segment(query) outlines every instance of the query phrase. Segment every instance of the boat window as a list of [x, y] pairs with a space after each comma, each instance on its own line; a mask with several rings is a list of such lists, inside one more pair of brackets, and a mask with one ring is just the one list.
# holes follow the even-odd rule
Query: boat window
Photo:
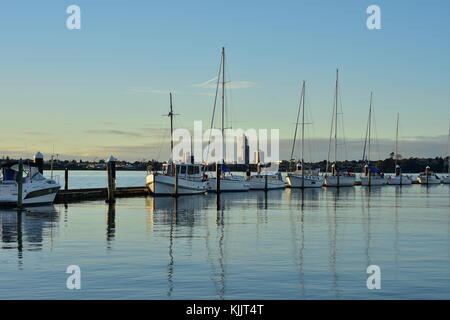
[[181, 171], [180, 172], [181, 174], [185, 174], [186, 172], [186, 166], [181, 166]]
[[199, 174], [200, 172], [200, 168], [197, 166], [188, 166], [188, 174], [190, 175], [195, 174]]

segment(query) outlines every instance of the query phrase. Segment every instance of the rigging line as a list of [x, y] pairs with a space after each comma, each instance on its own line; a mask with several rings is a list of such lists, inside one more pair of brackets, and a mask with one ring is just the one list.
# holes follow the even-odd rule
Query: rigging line
[[334, 127], [335, 119], [335, 106], [336, 108], [334, 101], [333, 103], [332, 116], [332, 120], [330, 128], [329, 145], [327, 159], [326, 168], [326, 172], [328, 172], [330, 159], [331, 151], [331, 147], [332, 135]]
[[365, 140], [364, 144], [362, 160], [364, 162], [366, 160], [365, 156], [366, 156], [367, 140], [369, 127], [370, 115], [369, 116], [366, 126]]
[[344, 116], [342, 99], [341, 90], [339, 90], [339, 100], [341, 120], [342, 125], [341, 126], [342, 133], [342, 137], [344, 148], [345, 156], [345, 160], [349, 158], [348, 156], [348, 152], [346, 140], [345, 129]]
[[209, 135], [208, 140], [208, 144], [207, 148], [206, 159], [204, 160], [208, 160], [209, 159], [210, 143], [211, 139], [211, 135], [214, 124], [215, 113], [217, 104], [218, 92], [219, 92], [220, 80], [221, 72], [223, 72], [222, 67], [222, 60], [223, 58], [221, 54], [218, 74], [217, 79], [215, 95], [213, 107], [213, 112], [211, 122]]
[[302, 103], [304, 93], [303, 91], [304, 89], [302, 85], [300, 100], [298, 107], [297, 115], [296, 120], [296, 124], [295, 128], [294, 135], [293, 143], [291, 152], [290, 161], [292, 161], [295, 148], [297, 132], [298, 130], [298, 126], [300, 114]]
[[377, 149], [378, 157], [381, 161], [382, 158], [380, 146], [380, 142], [378, 136], [377, 128], [377, 124], [376, 120], [375, 111], [373, 111], [374, 124], [375, 136]]

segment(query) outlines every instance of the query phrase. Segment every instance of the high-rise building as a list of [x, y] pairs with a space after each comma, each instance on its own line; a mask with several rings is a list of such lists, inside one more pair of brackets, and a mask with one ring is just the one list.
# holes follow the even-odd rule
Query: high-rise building
[[258, 149], [259, 150], [255, 151], [255, 164], [262, 163], [264, 163], [264, 152], [262, 150]]
[[237, 145], [237, 159], [238, 163], [248, 165], [249, 163], [249, 150], [248, 139], [244, 133], [243, 135], [238, 138]]

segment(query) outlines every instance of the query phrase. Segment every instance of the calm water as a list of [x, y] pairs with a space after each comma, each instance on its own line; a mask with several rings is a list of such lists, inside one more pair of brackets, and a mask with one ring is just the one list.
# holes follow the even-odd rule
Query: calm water
[[[222, 210], [216, 211], [215, 195], [181, 197], [176, 201], [170, 198], [141, 198], [119, 199], [113, 209], [101, 201], [33, 208], [26, 212], [0, 210], [1, 243], [0, 256], [0, 299], [271, 299], [450, 299], [450, 186], [426, 186], [414, 185], [401, 188], [392, 186], [368, 189], [361, 187], [337, 190], [306, 190], [303, 196], [300, 190], [285, 190], [265, 192], [222, 194]], [[368, 290], [366, 286], [366, 267], [373, 264], [381, 267], [382, 290]], [[81, 290], [66, 290], [66, 267], [77, 264], [81, 269]], [[83, 179], [103, 186], [104, 171], [97, 177], [90, 176]], [[130, 173], [139, 179], [146, 173]]]

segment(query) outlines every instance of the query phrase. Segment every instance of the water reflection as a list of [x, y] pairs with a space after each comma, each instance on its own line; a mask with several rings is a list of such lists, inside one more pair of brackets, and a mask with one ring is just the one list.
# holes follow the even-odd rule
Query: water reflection
[[[74, 250], [73, 243], [81, 238], [80, 234], [92, 234], [93, 247], [82, 245], [85, 256], [94, 262], [90, 271], [106, 287], [118, 277], [122, 287], [110, 289], [111, 298], [125, 297], [131, 290], [136, 298], [181, 299], [213, 298], [220, 299], [244, 299], [250, 296], [269, 298], [372, 298], [360, 278], [365, 276], [365, 267], [373, 263], [388, 266], [384, 269], [391, 279], [398, 279], [402, 286], [386, 282], [385, 292], [396, 298], [408, 297], [412, 287], [421, 285], [415, 277], [426, 266], [431, 278], [440, 279], [447, 275], [450, 253], [446, 243], [450, 237], [449, 193], [446, 186], [435, 187], [405, 186], [388, 186], [368, 188], [290, 189], [266, 192], [257, 190], [246, 193], [222, 193], [220, 201], [220, 210], [216, 210], [216, 198], [214, 194], [173, 198], [153, 197], [128, 199], [106, 207], [103, 202], [58, 207], [64, 225], [71, 227], [58, 230], [60, 217], [55, 208], [33, 208], [24, 212], [0, 211], [2, 249], [9, 249], [4, 256], [9, 257], [12, 267], [7, 270], [12, 278], [26, 276], [35, 271], [24, 267], [24, 273], [17, 272], [17, 259], [20, 267], [32, 263], [25, 253], [30, 250], [51, 250], [53, 241], [58, 241], [58, 254], [44, 253], [52, 258], [51, 263], [61, 264], [79, 252]], [[124, 261], [132, 261], [129, 269], [116, 269], [111, 273], [105, 272], [104, 264], [105, 258], [121, 267]], [[437, 297], [448, 298], [443, 282], [430, 281], [430, 288], [437, 289]], [[138, 273], [159, 285], [152, 286], [138, 285], [136, 279]], [[92, 291], [86, 293], [88, 298], [108, 298]], [[99, 244], [104, 248], [118, 248], [113, 253], [98, 249]], [[53, 288], [45, 288], [51, 296]], [[147, 225], [138, 224], [146, 218]], [[406, 269], [411, 270], [410, 274], [401, 272]], [[61, 237], [54, 236], [60, 231]]]
[[53, 241], [55, 234], [55, 230], [54, 226], [58, 223], [59, 219], [58, 213], [53, 206], [42, 206], [38, 207], [32, 207], [25, 210], [12, 210], [0, 209], [0, 228], [2, 244], [1, 249], [17, 249], [18, 255], [18, 260], [19, 268], [22, 264], [23, 254], [24, 251], [31, 251], [42, 250], [44, 240], [50, 240], [50, 249], [52, 249]]
[[113, 203], [109, 204], [108, 203], [107, 220], [106, 237], [108, 250], [109, 249], [111, 249], [111, 243], [114, 239], [115, 237], [116, 225], [115, 221], [116, 209], [116, 205]]

